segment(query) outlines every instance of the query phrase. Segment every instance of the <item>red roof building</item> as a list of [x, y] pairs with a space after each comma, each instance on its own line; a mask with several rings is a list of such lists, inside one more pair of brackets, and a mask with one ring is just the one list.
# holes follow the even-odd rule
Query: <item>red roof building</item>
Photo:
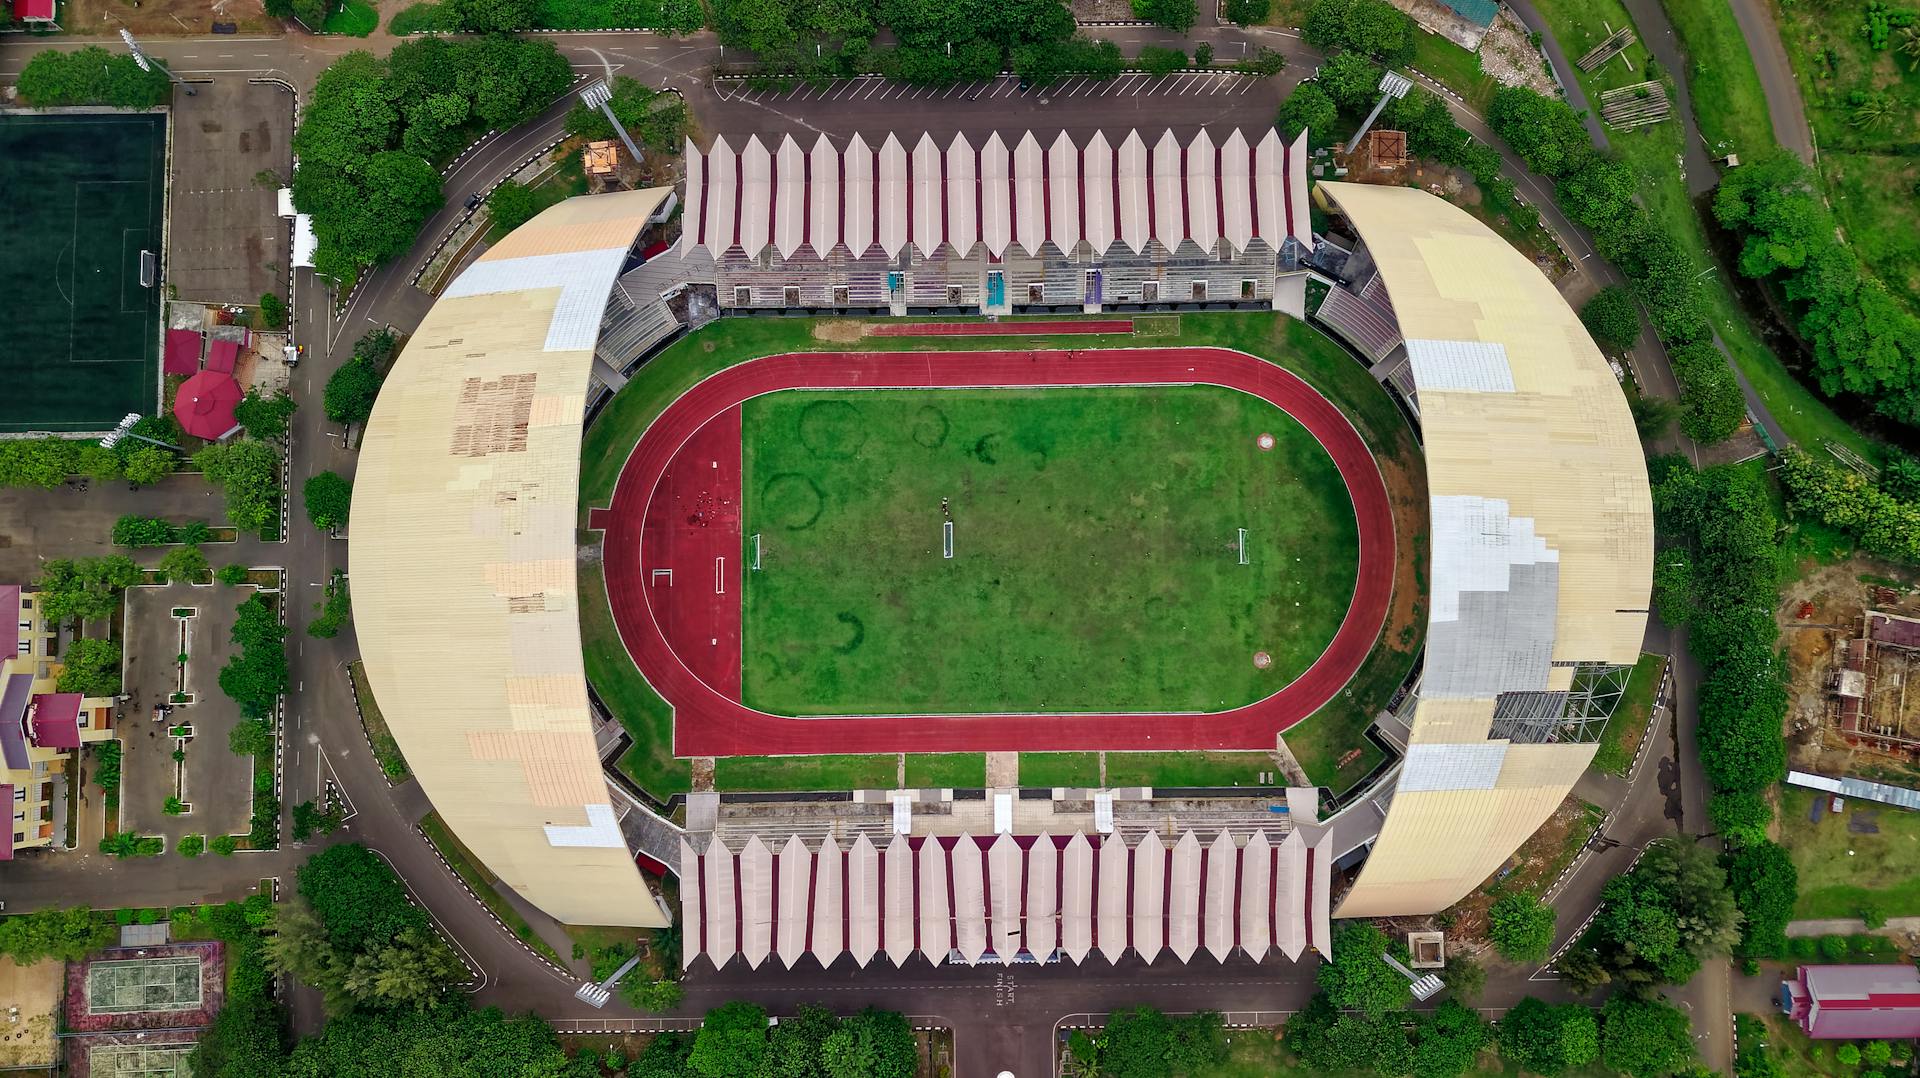
[[13, 0], [12, 6], [15, 19], [21, 21], [52, 21], [55, 16], [55, 0]]
[[172, 411], [187, 434], [210, 441], [218, 440], [239, 429], [234, 410], [243, 397], [233, 375], [208, 369], [195, 374], [178, 388]]
[[33, 743], [39, 747], [50, 749], [76, 749], [81, 746], [78, 721], [83, 698], [80, 693], [54, 693], [35, 695], [28, 713], [28, 726]]
[[206, 370], [224, 373], [232, 373], [235, 369], [241, 346], [239, 342], [230, 340], [216, 339], [210, 342], [206, 362]]
[[1907, 1039], [1920, 1037], [1920, 971], [1907, 964], [1880, 965], [1828, 965], [1800, 966], [1794, 980], [1782, 981], [1780, 1005], [1811, 1039]]
[[185, 329], [170, 329], [166, 331], [164, 361], [164, 373], [191, 376], [199, 370], [203, 338], [201, 332]]

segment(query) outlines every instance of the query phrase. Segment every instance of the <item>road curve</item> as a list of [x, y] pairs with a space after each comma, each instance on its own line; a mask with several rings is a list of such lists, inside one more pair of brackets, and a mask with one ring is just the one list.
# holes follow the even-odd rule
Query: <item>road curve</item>
[[[1384, 623], [1392, 587], [1396, 537], [1384, 482], [1366, 443], [1339, 409], [1306, 382], [1267, 360], [1215, 347], [1083, 351], [786, 354], [742, 363], [711, 376], [671, 403], [643, 434], [623, 469], [608, 515], [604, 546], [610, 609], [627, 650], [652, 685], [674, 707], [676, 756], [1020, 750], [1271, 749], [1276, 735], [1311, 714], [1343, 690], [1370, 652]], [[1358, 526], [1358, 572], [1353, 601], [1328, 647], [1304, 674], [1269, 697], [1237, 709], [1209, 714], [1068, 714], [787, 718], [756, 711], [708, 686], [681, 661], [656, 623], [646, 600], [640, 549], [647, 503], [681, 445], [712, 418], [756, 395], [787, 388], [914, 388], [976, 386], [1174, 385], [1198, 383], [1237, 389], [1265, 399], [1301, 422], [1327, 449], [1353, 498]]]

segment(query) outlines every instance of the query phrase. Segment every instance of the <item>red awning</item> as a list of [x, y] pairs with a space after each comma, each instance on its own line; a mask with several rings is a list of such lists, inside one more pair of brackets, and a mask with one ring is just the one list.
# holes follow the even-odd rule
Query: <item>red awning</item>
[[14, 0], [13, 7], [15, 17], [20, 20], [52, 20], [55, 15], [55, 0]]
[[241, 344], [235, 341], [215, 339], [210, 344], [207, 358], [206, 369], [213, 372], [230, 373], [234, 370]]
[[80, 693], [37, 694], [33, 699], [28, 721], [30, 736], [36, 746], [52, 749], [76, 749], [81, 746], [77, 721], [83, 699]]
[[180, 386], [172, 410], [187, 434], [207, 440], [215, 440], [236, 429], [235, 408], [242, 398], [239, 386], [231, 375], [208, 369], [199, 372]]
[[182, 329], [168, 329], [166, 336], [164, 373], [190, 376], [198, 371], [202, 347], [202, 335], [198, 331]]

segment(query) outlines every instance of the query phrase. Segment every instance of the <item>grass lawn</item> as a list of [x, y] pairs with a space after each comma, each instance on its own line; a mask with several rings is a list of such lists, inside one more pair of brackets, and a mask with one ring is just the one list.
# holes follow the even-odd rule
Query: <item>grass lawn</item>
[[[1350, 498], [1329, 455], [1300, 424], [1259, 398], [1216, 386], [1138, 388], [774, 393], [745, 403], [744, 532], [762, 534], [763, 570], [749, 576], [744, 603], [744, 702], [780, 714], [1122, 710], [1219, 711], [1255, 702], [1300, 676], [1325, 649], [1351, 601], [1358, 543]], [[949, 506], [956, 538], [953, 558], [941, 554], [942, 509]], [[1250, 659], [1259, 650], [1272, 654], [1272, 668], [1258, 671]], [[1263, 454], [1254, 442], [1265, 431], [1279, 443]], [[1237, 530], [1245, 528], [1247, 565], [1239, 564]]]
[[1859, 1067], [1847, 1067], [1839, 1062], [1835, 1054], [1839, 1044], [1852, 1042], [1816, 1041], [1806, 1036], [1793, 1021], [1778, 1013], [1770, 1012], [1761, 1017], [1765, 1024], [1768, 1055], [1780, 1063], [1782, 1078], [1823, 1078], [1856, 1072]]
[[1762, 85], [1731, 7], [1724, 3], [1702, 3], [1695, 0], [1662, 0], [1662, 4], [1680, 39], [1682, 49], [1689, 61], [1686, 77], [1695, 104], [1696, 120], [1711, 154], [1717, 158], [1736, 152], [1748, 161], [1777, 146]]
[[373, 5], [363, 0], [347, 0], [342, 6], [331, 10], [324, 20], [323, 29], [324, 33], [360, 37], [369, 36], [379, 25], [379, 14]]
[[486, 871], [449, 830], [436, 813], [430, 813], [420, 821], [421, 828], [458, 875], [479, 898], [514, 934], [537, 952], [560, 965], [566, 965], [561, 957], [531, 926], [505, 898], [496, 886], [496, 877]]
[[[1682, 129], [1678, 119], [1629, 131], [1608, 131], [1615, 154], [1639, 173], [1641, 198], [1656, 221], [1679, 242], [1680, 248], [1703, 276], [1707, 314], [1741, 370], [1790, 438], [1810, 448], [1835, 441], [1872, 460], [1881, 456], [1874, 442], [1832, 411], [1812, 390], [1795, 378], [1762, 339], [1728, 287], [1726, 274], [1738, 271], [1719, 265], [1708, 243], [1703, 222], [1689, 196], [1677, 165], [1681, 150]], [[1618, 28], [1627, 17], [1618, 0], [1543, 0], [1537, 5], [1568, 54], [1576, 57], [1604, 37], [1606, 23]], [[1616, 57], [1591, 76], [1581, 75], [1582, 86], [1596, 103], [1600, 90], [1645, 80], [1648, 55], [1638, 44], [1625, 51], [1634, 66], [1630, 73]], [[1710, 98], [1699, 94], [1700, 111], [1711, 111]]]
[[1090, 787], [1100, 785], [1099, 753], [1088, 752], [1031, 753], [1020, 754], [1019, 769], [1019, 782], [1024, 787], [1040, 788], [1049, 787]]
[[1629, 771], [1652, 715], [1653, 701], [1665, 664], [1665, 656], [1646, 652], [1638, 660], [1622, 698], [1603, 731], [1598, 750], [1590, 766], [1595, 771], [1625, 777]]
[[396, 782], [406, 779], [411, 773], [397, 743], [389, 731], [364, 673], [363, 664], [356, 660], [349, 667], [362, 714], [363, 724], [373, 748], [376, 760], [387, 778]]
[[631, 660], [613, 622], [599, 564], [581, 565], [579, 576], [582, 645], [587, 678], [602, 702], [629, 733], [633, 743], [617, 764], [622, 771], [660, 801], [674, 793], [688, 791], [691, 779], [690, 764], [672, 756], [671, 710], [646, 681]]
[[1278, 771], [1271, 754], [1259, 752], [1182, 751], [1160, 753], [1112, 752], [1106, 753], [1107, 783], [1111, 786], [1257, 786], [1259, 773]]
[[1462, 96], [1476, 112], [1483, 113], [1500, 84], [1482, 71], [1477, 55], [1436, 34], [1418, 33], [1412, 67], [1433, 78]]
[[[607, 504], [621, 469], [639, 435], [665, 405], [709, 374], [747, 359], [784, 352], [842, 348], [846, 344], [814, 337], [815, 321], [800, 319], [724, 319], [677, 342], [642, 367], [585, 432], [581, 477], [581, 508]], [[1153, 345], [1216, 345], [1266, 357], [1296, 373], [1340, 405], [1387, 469], [1410, 473], [1417, 479], [1424, 473], [1417, 446], [1397, 408], [1361, 366], [1311, 327], [1273, 313], [1240, 312], [1182, 316], [1166, 320], [1168, 333], [1152, 338]], [[582, 629], [588, 675], [603, 701], [632, 733], [638, 746], [621, 761], [621, 767], [657, 797], [688, 789], [689, 766], [672, 758], [670, 713], [631, 664], [613, 629], [597, 566], [586, 566], [581, 577]], [[1341, 789], [1373, 766], [1365, 757], [1344, 770], [1333, 767], [1339, 756], [1356, 747], [1372, 753], [1361, 733], [1410, 669], [1423, 617], [1412, 627], [1383, 640], [1351, 686], [1351, 698], [1341, 697], [1289, 732], [1287, 740], [1314, 781]], [[1023, 754], [1024, 785], [1082, 785], [1098, 781], [1094, 754]], [[877, 350], [966, 349], [980, 344], [963, 338], [864, 338], [859, 347]], [[774, 775], [775, 760], [738, 764], [734, 773], [789, 789], [806, 789], [804, 774]], [[1118, 335], [1033, 340], [1031, 345], [1087, 348], [1140, 346], [1140, 337]], [[1424, 523], [1413, 523], [1414, 572], [1424, 573]], [[817, 775], [821, 768], [794, 757], [792, 767]], [[721, 789], [731, 788], [725, 763], [718, 774]], [[1408, 600], [1417, 607], [1424, 595]]]
[[[1872, 904], [1888, 917], [1920, 915], [1920, 813], [1849, 799], [1844, 819], [1824, 811], [1818, 823], [1809, 819], [1816, 792], [1783, 785], [1780, 789], [1779, 842], [1791, 852], [1799, 874], [1799, 897], [1794, 916], [1801, 919], [1849, 918], [1859, 916], [1863, 907]], [[1862, 811], [1872, 813], [1879, 833], [1863, 834], [1848, 831], [1848, 821]]]
[[715, 784], [717, 789], [731, 791], [793, 791], [871, 789], [894, 789], [898, 776], [898, 756], [891, 754], [870, 755], [830, 755], [779, 757], [733, 757], [716, 759]]
[[984, 753], [950, 753], [946, 754], [909, 754], [906, 763], [906, 785], [910, 788], [983, 788], [986, 780], [986, 761]]

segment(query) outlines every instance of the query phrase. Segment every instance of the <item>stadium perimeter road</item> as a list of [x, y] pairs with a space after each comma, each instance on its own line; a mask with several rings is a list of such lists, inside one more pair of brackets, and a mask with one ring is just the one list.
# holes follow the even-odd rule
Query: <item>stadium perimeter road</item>
[[[226, 77], [202, 86], [195, 95], [177, 94], [172, 104], [173, 134], [169, 246], [166, 278], [183, 301], [255, 305], [264, 292], [284, 293], [289, 255], [289, 226], [277, 215], [276, 190], [292, 173], [293, 96], [281, 86]], [[279, 178], [264, 184], [255, 178], [269, 171]]]

